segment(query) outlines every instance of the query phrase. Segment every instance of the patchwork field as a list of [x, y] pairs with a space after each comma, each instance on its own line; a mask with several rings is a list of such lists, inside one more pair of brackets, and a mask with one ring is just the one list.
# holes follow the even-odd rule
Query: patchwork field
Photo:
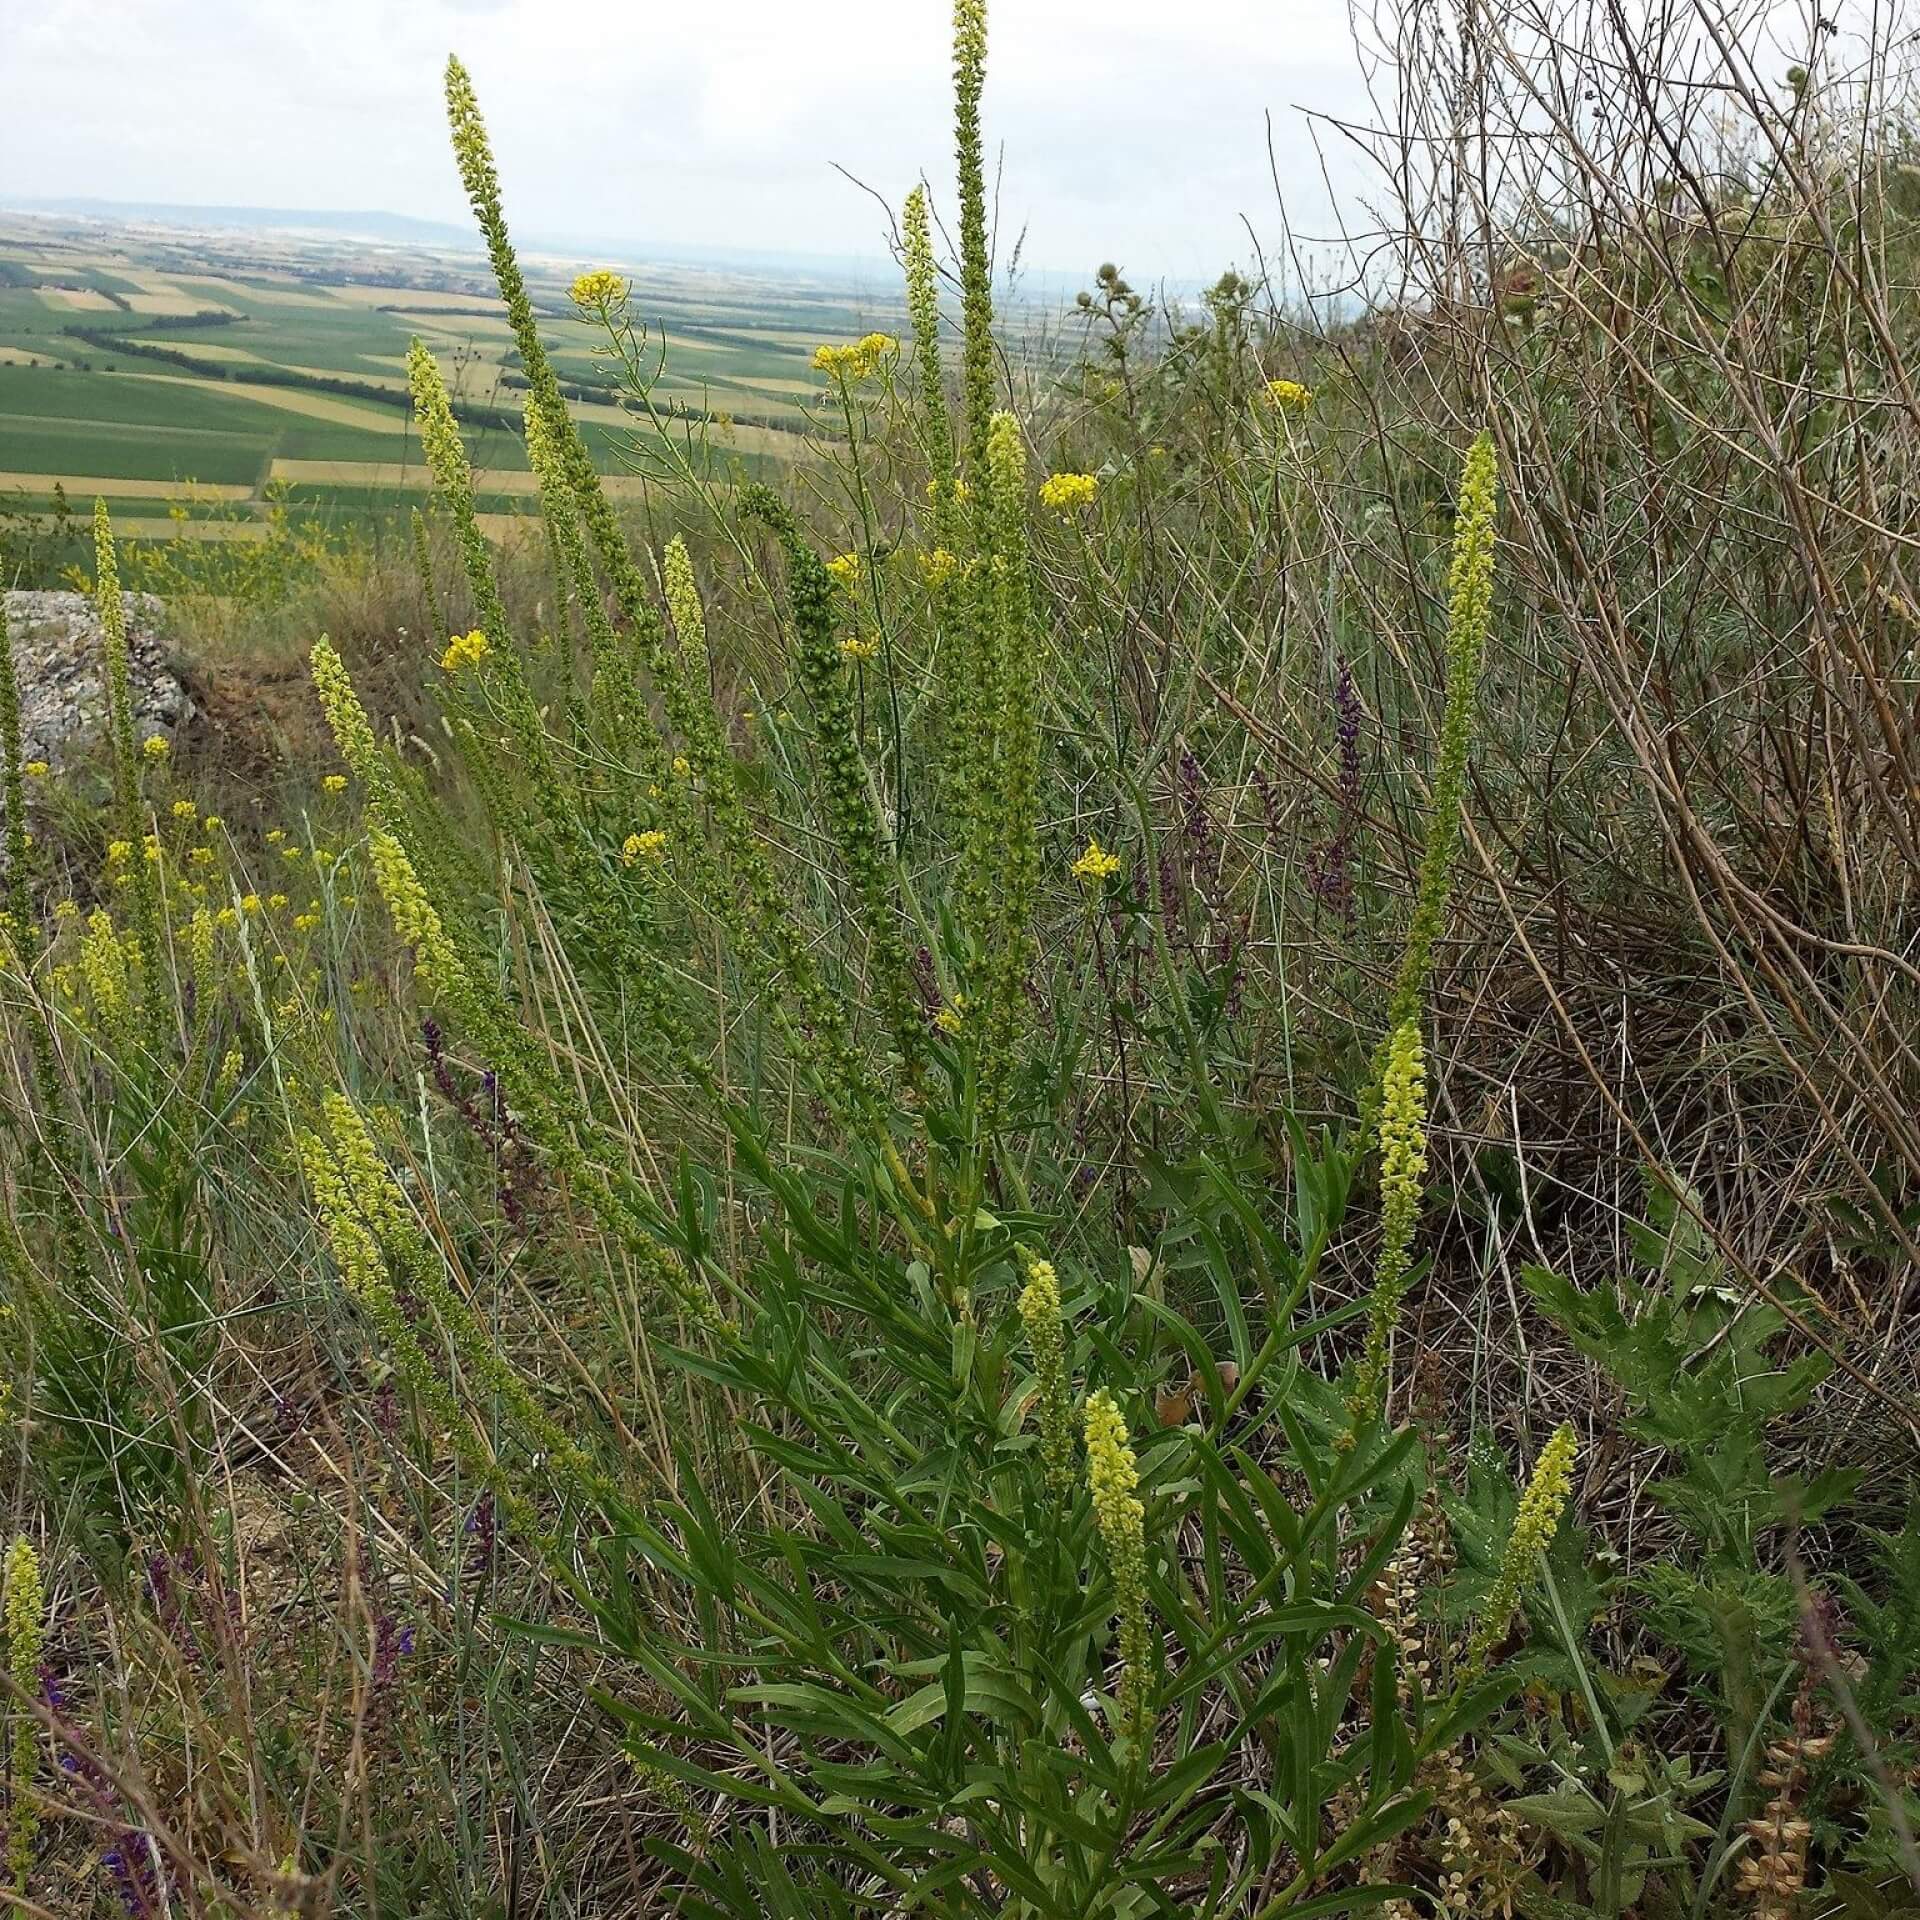
[[[129, 536], [201, 532], [226, 539], [264, 506], [268, 482], [289, 484], [295, 512], [387, 522], [417, 499], [426, 482], [406, 405], [405, 351], [415, 336], [432, 346], [465, 413], [469, 448], [499, 522], [532, 485], [514, 420], [522, 402], [517, 353], [481, 258], [279, 233], [186, 229], [0, 213], [0, 511], [32, 515], [106, 496]], [[630, 272], [662, 410], [709, 419], [708, 456], [718, 472], [754, 472], [805, 456], [822, 382], [810, 365], [814, 345], [897, 323], [893, 290], [672, 265], [632, 266]], [[574, 407], [604, 469], [632, 466], [636, 438], [654, 430], [621, 404], [565, 288], [584, 262], [534, 258], [529, 275], [562, 379], [586, 392]], [[637, 474], [619, 486], [630, 497], [645, 490]], [[184, 501], [185, 523], [159, 512]]]

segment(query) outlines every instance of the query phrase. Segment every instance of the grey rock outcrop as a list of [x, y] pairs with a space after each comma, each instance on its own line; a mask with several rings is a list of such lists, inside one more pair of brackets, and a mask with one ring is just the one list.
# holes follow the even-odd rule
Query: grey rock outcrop
[[[108, 706], [103, 635], [91, 596], [73, 591], [16, 590], [5, 593], [6, 613], [20, 695], [23, 755], [57, 767], [83, 756], [105, 730]], [[170, 737], [194, 711], [187, 691], [171, 668], [156, 632], [161, 603], [151, 595], [127, 594], [126, 599], [130, 670], [136, 739], [159, 733]]]

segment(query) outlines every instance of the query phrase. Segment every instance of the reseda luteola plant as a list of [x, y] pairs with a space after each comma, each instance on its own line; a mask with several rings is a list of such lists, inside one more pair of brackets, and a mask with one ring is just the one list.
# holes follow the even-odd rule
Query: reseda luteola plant
[[[488, 834], [472, 847], [427, 781], [383, 741], [334, 645], [312, 645], [312, 679], [365, 831], [357, 855], [411, 964], [415, 1001], [480, 1061], [586, 1247], [640, 1282], [657, 1345], [740, 1447], [752, 1498], [636, 1456], [514, 1364], [474, 1301], [460, 1251], [420, 1203], [436, 1168], [389, 1164], [399, 1125], [310, 1040], [311, 1003], [264, 990], [255, 893], [225, 902], [169, 842], [123, 712], [114, 712], [115, 820], [129, 914], [98, 911], [68, 961], [95, 1032], [182, 1019], [162, 957], [196, 983], [190, 1046], [223, 1113], [247, 1071], [212, 1020], [229, 941], [254, 1007], [247, 1030], [338, 1287], [433, 1439], [644, 1684], [607, 1694], [632, 1760], [666, 1805], [733, 1809], [655, 1850], [704, 1910], [822, 1913], [870, 1912], [873, 1886], [968, 1913], [1131, 1915], [1183, 1881], [1231, 1818], [1221, 1910], [1283, 1913], [1419, 1815], [1419, 1769], [1485, 1714], [1485, 1693], [1461, 1689], [1362, 1736], [1353, 1717], [1380, 1634], [1365, 1601], [1407, 1520], [1412, 1437], [1360, 1419], [1307, 1364], [1303, 1313], [1354, 1172], [1345, 1148], [1295, 1128], [1291, 1203], [1242, 1191], [1225, 1155], [1178, 1226], [1229, 1316], [1204, 1334], [1153, 1268], [1106, 1274], [1064, 1255], [1063, 1178], [1030, 1179], [1052, 1119], [1027, 1067], [1053, 645], [1034, 545], [1023, 423], [998, 401], [983, 150], [984, 8], [954, 10], [960, 303], [959, 410], [950, 411], [929, 192], [916, 188], [903, 214], [911, 385], [884, 334], [822, 352], [850, 422], [864, 382], [900, 397], [928, 470], [924, 512], [902, 529], [925, 594], [913, 659], [939, 764], [915, 857], [898, 842], [886, 761], [871, 750], [858, 677], [879, 658], [860, 628], [874, 552], [827, 562], [791, 503], [757, 486], [706, 503], [755, 582], [754, 540], [771, 541], [824, 878], [798, 884], [710, 687], [729, 636], [710, 631], [693, 551], [672, 539], [654, 569], [637, 557], [559, 387], [509, 238], [485, 130], [464, 69], [446, 74], [452, 141], [527, 374], [526, 440], [559, 593], [551, 623], [568, 683], [550, 700], [508, 609], [443, 374], [421, 343], [407, 357], [415, 417], [473, 622], [421, 656]], [[1492, 456], [1476, 448], [1457, 542], [1447, 724], [1408, 967], [1421, 981], [1441, 922], [1487, 598]], [[1389, 1037], [1380, 1132], [1385, 1248], [1356, 1403], [1376, 1400], [1418, 1219], [1425, 1095], [1417, 991]], [[633, 1121], [629, 1077], [691, 1113], [676, 1176], [664, 1177]], [[717, 948], [747, 990], [748, 1013], [716, 1024], [702, 969]], [[593, 325], [624, 326], [626, 284], [598, 273], [574, 290]], [[1191, 1420], [1159, 1412], [1169, 1352], [1192, 1364]], [[1069, 474], [1049, 482], [1049, 511], [1092, 514], [1099, 481]], [[110, 649], [125, 645], [103, 512], [99, 571]], [[1122, 863], [1095, 845], [1071, 872], [1104, 889]], [[445, 613], [421, 519], [416, 560], [437, 627]], [[1264, 1782], [1258, 1819], [1226, 1812], [1249, 1768]], [[1375, 1697], [1400, 1698], [1380, 1660]]]
[[[511, 246], [478, 104], [457, 61], [447, 71], [454, 148], [527, 373], [527, 439], [563, 596], [587, 634], [581, 721], [561, 733], [535, 700], [476, 515], [470, 471], [437, 366], [417, 343], [408, 364], [423, 444], [479, 620], [440, 660], [450, 722], [492, 824], [505, 883], [482, 896], [443, 847], [431, 800], [380, 745], [335, 651], [316, 644], [313, 678], [366, 811], [372, 871], [426, 998], [491, 1062], [519, 1123], [700, 1344], [694, 1371], [766, 1417], [749, 1442], [792, 1477], [812, 1524], [721, 1540], [706, 1500], [627, 1486], [518, 1382], [442, 1276], [351, 1105], [332, 1095], [299, 1147], [335, 1266], [409, 1383], [524, 1535], [560, 1564], [548, 1503], [602, 1518], [604, 1580], [572, 1581], [607, 1643], [650, 1675], [659, 1700], [619, 1705], [637, 1764], [706, 1798], [771, 1809], [834, 1843], [807, 1881], [810, 1911], [853, 1911], [843, 1863], [903, 1886], [936, 1878], [971, 1912], [984, 1873], [1027, 1911], [1126, 1912], [1129, 1887], [1160, 1883], [1213, 1817], [1205, 1783], [1290, 1715], [1307, 1765], [1371, 1780], [1364, 1814], [1328, 1844], [1317, 1797], [1238, 1870], [1264, 1880], [1277, 1846], [1295, 1858], [1280, 1905], [1414, 1815], [1414, 1771], [1482, 1710], [1476, 1696], [1441, 1701], [1418, 1733], [1369, 1747], [1343, 1738], [1338, 1710], [1368, 1637], [1353, 1610], [1406, 1517], [1377, 1503], [1407, 1457], [1409, 1436], [1343, 1429], [1337, 1398], [1317, 1401], [1320, 1496], [1308, 1514], [1239, 1494], [1255, 1432], [1310, 1388], [1290, 1330], [1343, 1204], [1349, 1166], [1331, 1142], [1301, 1147], [1303, 1244], [1289, 1246], [1243, 1209], [1273, 1309], [1196, 1426], [1156, 1431], [1144, 1372], [1049, 1258], [1013, 1152], [1039, 875], [1045, 635], [1031, 570], [1027, 463], [1019, 419], [996, 404], [981, 124], [985, 10], [962, 0], [954, 16], [961, 301], [960, 424], [949, 419], [927, 192], [909, 196], [904, 247], [920, 442], [930, 471], [920, 570], [929, 594], [949, 879], [907, 867], [867, 749], [851, 676], [875, 654], [853, 632], [864, 557], [824, 562], [789, 505], [758, 485], [716, 511], [769, 529], [780, 559], [818, 823], [844, 919], [816, 930], [775, 866], [707, 683], [710, 635], [686, 544], [662, 556], [663, 620], [554, 377]], [[728, 1271], [699, 1223], [635, 1175], [617, 1111], [561, 1076], [512, 1011], [539, 980], [509, 981], [482, 918], [525, 908], [559, 930], [577, 979], [638, 1011], [641, 1057], [696, 1089], [783, 1225], [749, 1273]], [[776, 1145], [674, 979], [673, 936], [628, 876], [654, 865], [733, 956], [831, 1131], [797, 1160]], [[1387, 1237], [1356, 1405], [1375, 1397], [1418, 1212], [1424, 1096], [1416, 998], [1442, 914], [1453, 827], [1432, 830], [1386, 1070], [1382, 1184]], [[1483, 445], [1468, 466], [1436, 821], [1457, 807], [1487, 590], [1492, 464]], [[661, 1853], [718, 1911], [752, 1912], [775, 1862], [753, 1822]], [[1174, 1544], [1196, 1518], [1245, 1590], [1235, 1625], [1196, 1594]], [[547, 1493], [533, 1497], [456, 1404], [478, 1384], [545, 1467]], [[1198, 1767], [1165, 1765], [1163, 1730], [1190, 1741], [1232, 1673], [1232, 1735]], [[852, 426], [853, 388], [893, 363], [878, 335], [819, 355]], [[618, 339], [628, 290], [608, 274], [583, 276], [575, 304]], [[451, 1361], [430, 1355], [397, 1306], [397, 1277], [443, 1326]], [[1268, 1681], [1244, 1693], [1275, 1607], [1297, 1625]], [[700, 1641], [647, 1597], [660, 1574], [697, 1596]], [[976, 1782], [958, 1830], [950, 1812], [962, 1777]], [[829, 1211], [809, 1168], [835, 1169]], [[745, 1776], [695, 1751], [720, 1742]]]
[[1427, 1095], [1423, 1027], [1435, 948], [1445, 921], [1459, 839], [1477, 696], [1492, 614], [1498, 486], [1496, 454], [1490, 434], [1481, 433], [1468, 452], [1461, 478], [1449, 575], [1442, 725], [1409, 926], [1387, 1012], [1387, 1024], [1361, 1119], [1378, 1144], [1382, 1229], [1372, 1288], [1366, 1342], [1348, 1401], [1356, 1421], [1376, 1416], [1384, 1407], [1391, 1344], [1408, 1280], [1426, 1161]]

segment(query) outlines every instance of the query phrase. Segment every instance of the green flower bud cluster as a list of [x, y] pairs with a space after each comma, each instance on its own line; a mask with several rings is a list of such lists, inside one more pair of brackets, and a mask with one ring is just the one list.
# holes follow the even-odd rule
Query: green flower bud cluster
[[1047, 1484], [1056, 1501], [1063, 1505], [1071, 1499], [1075, 1484], [1073, 1414], [1068, 1359], [1068, 1339], [1057, 1275], [1051, 1263], [1028, 1255], [1026, 1268], [1028, 1279], [1016, 1303], [1034, 1363], [1042, 1456]]
[[1152, 1732], [1152, 1642], [1146, 1587], [1145, 1507], [1138, 1497], [1138, 1470], [1125, 1422], [1110, 1394], [1102, 1388], [1088, 1398], [1083, 1419], [1087, 1475], [1096, 1524], [1101, 1537], [1113, 1583], [1122, 1671], [1117, 1700], [1116, 1730], [1144, 1744]]
[[4, 1617], [8, 1674], [18, 1697], [8, 1751], [8, 1869], [15, 1893], [25, 1895], [39, 1824], [36, 1785], [39, 1749], [36, 1724], [28, 1704], [40, 1695], [39, 1665], [45, 1634], [45, 1597], [40, 1559], [29, 1539], [17, 1536], [5, 1559]]

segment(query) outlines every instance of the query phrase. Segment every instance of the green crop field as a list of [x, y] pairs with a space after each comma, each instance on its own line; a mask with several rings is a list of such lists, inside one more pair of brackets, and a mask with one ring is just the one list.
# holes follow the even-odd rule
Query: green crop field
[[[337, 241], [0, 215], [0, 509], [32, 515], [51, 509], [56, 482], [71, 502], [106, 496], [142, 534], [181, 528], [165, 511], [185, 501], [188, 531], [228, 536], [235, 516], [264, 515], [269, 481], [286, 483], [294, 510], [380, 522], [419, 497], [426, 480], [406, 401], [405, 352], [416, 337], [433, 349], [459, 406], [486, 508], [505, 515], [528, 489], [524, 450], [513, 427], [523, 398], [511, 331], [479, 258], [431, 252], [419, 257]], [[708, 455], [720, 472], [756, 473], [806, 455], [823, 381], [811, 366], [812, 347], [899, 321], [853, 287], [664, 265], [631, 273], [655, 406], [708, 422]], [[565, 296], [578, 262], [533, 260], [528, 272], [553, 356], [595, 454], [611, 472], [630, 465], [653, 429], [620, 405], [595, 346], [597, 333]]]

